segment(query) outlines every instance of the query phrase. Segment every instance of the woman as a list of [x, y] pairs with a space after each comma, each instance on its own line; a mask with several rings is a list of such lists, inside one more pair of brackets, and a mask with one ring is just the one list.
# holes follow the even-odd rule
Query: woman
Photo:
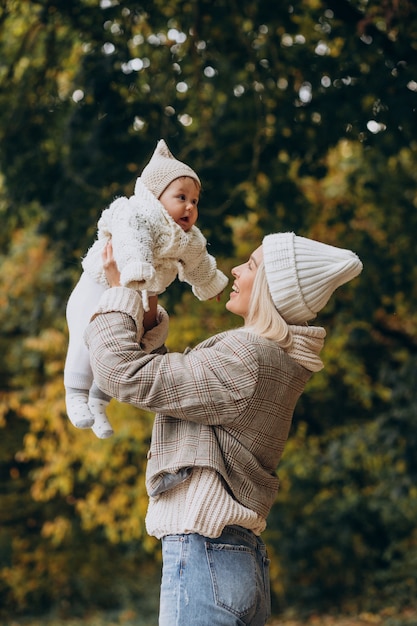
[[264, 545], [260, 537], [280, 484], [275, 473], [287, 439], [296, 403], [312, 373], [323, 367], [319, 354], [324, 342], [325, 329], [306, 325], [326, 304], [335, 289], [361, 272], [363, 266], [355, 253], [287, 233], [267, 235], [246, 263], [232, 269], [234, 281], [226, 309], [244, 319], [244, 327], [216, 335], [183, 354], [149, 352], [163, 344], [166, 337], [166, 315], [159, 306], [157, 325], [144, 338], [148, 354], [136, 342], [136, 321], [142, 305], [137, 293], [119, 285], [119, 275], [108, 246], [103, 257], [110, 288], [103, 296], [97, 312], [86, 333], [95, 382], [104, 392], [117, 399], [156, 413], [147, 467], [146, 482], [150, 500], [146, 519], [147, 533], [162, 539], [163, 567], [161, 589], [159, 626], [264, 626], [270, 614], [268, 561]]

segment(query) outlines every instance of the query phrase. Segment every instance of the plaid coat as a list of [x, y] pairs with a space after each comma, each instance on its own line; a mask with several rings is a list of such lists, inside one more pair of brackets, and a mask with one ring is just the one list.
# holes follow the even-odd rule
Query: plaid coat
[[167, 473], [175, 473], [184, 468], [197, 466], [215, 468], [237, 501], [266, 518], [278, 491], [279, 481], [276, 472], [289, 432], [295, 405], [312, 373], [288, 356], [276, 343], [241, 329], [216, 335], [184, 353], [145, 354], [136, 341], [136, 328], [133, 317], [136, 313], [139, 295], [129, 289], [115, 288], [105, 293], [99, 312], [87, 329], [86, 334], [96, 384], [105, 392], [116, 399], [156, 413], [148, 459], [146, 480], [148, 493], [154, 493]]

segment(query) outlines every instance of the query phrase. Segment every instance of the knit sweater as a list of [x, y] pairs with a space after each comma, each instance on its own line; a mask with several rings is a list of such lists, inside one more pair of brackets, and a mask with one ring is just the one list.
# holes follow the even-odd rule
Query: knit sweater
[[227, 284], [229, 279], [217, 268], [214, 257], [208, 254], [206, 247], [207, 242], [199, 229], [194, 225], [187, 233], [174, 221], [162, 204], [145, 186], [139, 177], [136, 183], [134, 195], [129, 198], [123, 197], [117, 198], [102, 214], [99, 220], [97, 238], [82, 262], [83, 269], [98, 283], [108, 286], [102, 263], [102, 252], [108, 241], [112, 239], [114, 256], [121, 274], [121, 284], [138, 290], [161, 294], [176, 277], [190, 284], [194, 295], [201, 300], [209, 299], [221, 293]]
[[150, 497], [146, 519], [146, 528], [149, 535], [159, 538], [169, 535], [195, 533], [214, 538], [220, 536], [225, 526], [237, 525], [253, 531], [256, 535], [260, 535], [266, 527], [266, 522], [265, 518], [235, 500], [227, 489], [218, 473], [210, 468], [195, 467], [187, 480], [175, 487], [157, 496]]
[[[275, 471], [281, 457], [290, 428], [294, 407], [312, 372], [320, 368], [318, 354], [323, 344], [325, 330], [317, 327], [291, 327], [297, 346], [292, 357], [273, 342], [242, 329], [217, 335], [184, 354], [145, 355], [135, 341], [136, 330], [134, 320], [140, 300], [133, 291], [121, 288], [107, 290], [101, 301], [97, 316], [89, 326], [86, 333], [96, 384], [109, 395], [156, 413], [147, 468], [147, 488], [151, 499], [147, 522], [149, 531], [157, 536], [178, 532], [197, 532], [214, 537], [221, 526], [235, 522], [261, 533], [278, 490], [279, 481]], [[179, 476], [190, 467], [181, 480], [161, 489], [168, 475]]]

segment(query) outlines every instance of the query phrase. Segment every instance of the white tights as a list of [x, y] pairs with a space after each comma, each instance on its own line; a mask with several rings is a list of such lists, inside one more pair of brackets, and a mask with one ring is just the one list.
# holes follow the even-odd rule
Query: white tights
[[69, 342], [64, 371], [64, 384], [66, 391], [66, 404], [68, 416], [74, 426], [82, 429], [91, 428], [98, 438], [109, 438], [114, 433], [106, 414], [106, 408], [110, 400], [93, 382], [93, 375], [90, 364], [89, 354], [84, 341], [84, 332], [96, 308], [105, 287], [95, 282], [84, 272], [69, 298], [66, 311], [69, 334]]

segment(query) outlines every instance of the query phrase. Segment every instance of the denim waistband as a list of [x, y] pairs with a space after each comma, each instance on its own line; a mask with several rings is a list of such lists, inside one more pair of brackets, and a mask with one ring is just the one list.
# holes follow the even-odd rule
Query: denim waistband
[[254, 534], [254, 532], [241, 526], [235, 525], [229, 525], [224, 528], [220, 536], [214, 538], [208, 537], [194, 533], [189, 533], [169, 535], [162, 537], [162, 543], [169, 543], [178, 541], [188, 543], [191, 541], [200, 539], [200, 540], [215, 544], [216, 543], [231, 543], [237, 545], [239, 544], [255, 550], [259, 549], [263, 551], [266, 550], [265, 545], [261, 537]]
[[224, 539], [227, 535], [231, 535], [239, 537], [242, 541], [242, 542], [247, 544], [251, 547], [255, 549], [259, 547], [263, 547], [264, 544], [261, 538], [253, 533], [253, 531], [237, 525], [231, 525], [225, 527], [219, 539]]

